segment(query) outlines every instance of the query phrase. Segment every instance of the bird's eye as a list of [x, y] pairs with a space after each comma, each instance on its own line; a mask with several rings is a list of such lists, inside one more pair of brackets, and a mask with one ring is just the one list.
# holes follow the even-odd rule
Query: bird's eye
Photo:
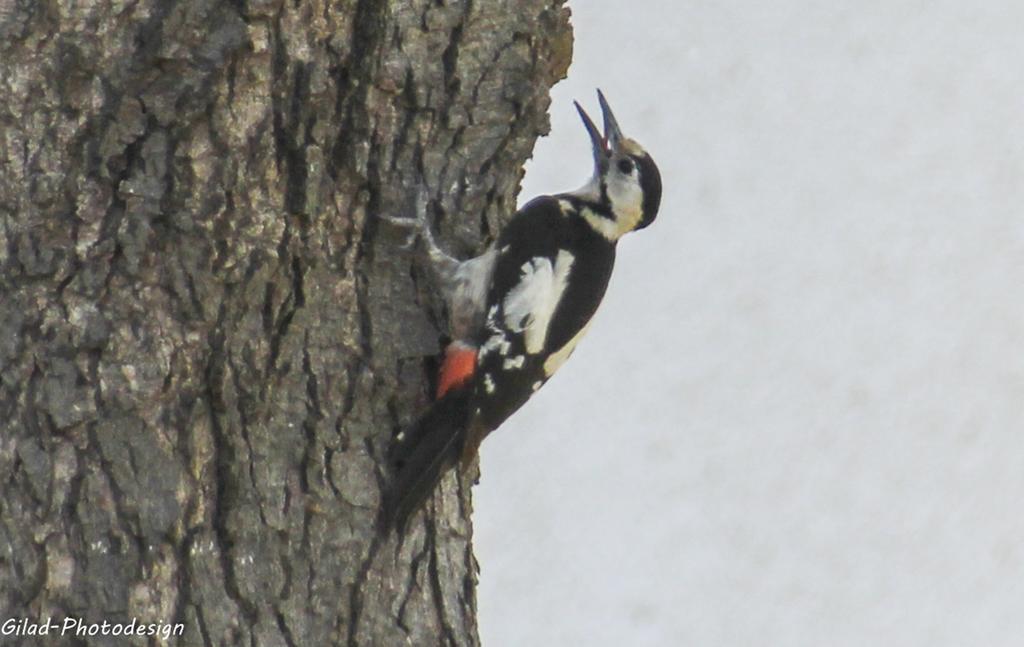
[[617, 166], [619, 171], [623, 174], [628, 175], [633, 171], [634, 165], [632, 161], [628, 159], [623, 159], [618, 162]]

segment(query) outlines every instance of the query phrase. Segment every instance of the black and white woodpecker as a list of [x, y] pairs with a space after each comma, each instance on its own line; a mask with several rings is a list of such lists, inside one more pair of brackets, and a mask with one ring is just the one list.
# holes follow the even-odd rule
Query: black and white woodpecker
[[388, 526], [402, 528], [410, 516], [427, 500], [448, 468], [470, 465], [483, 438], [513, 414], [561, 367], [586, 332], [606, 290], [613, 269], [617, 241], [625, 234], [649, 226], [657, 217], [662, 189], [660, 174], [651, 156], [635, 141], [624, 136], [602, 92], [597, 92], [603, 116], [603, 136], [579, 103], [575, 104], [593, 146], [594, 169], [592, 178], [577, 191], [535, 198], [518, 211], [483, 255], [461, 262], [445, 254], [434, 242], [422, 203], [415, 219], [387, 219], [394, 223], [414, 226], [441, 281], [449, 309], [452, 341], [447, 347], [438, 378], [436, 401], [408, 428], [397, 436], [389, 454], [394, 476], [384, 501]]

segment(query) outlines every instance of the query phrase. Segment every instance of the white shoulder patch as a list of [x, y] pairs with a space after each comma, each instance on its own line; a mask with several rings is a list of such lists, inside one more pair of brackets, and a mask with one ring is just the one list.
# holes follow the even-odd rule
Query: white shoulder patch
[[575, 259], [572, 254], [565, 250], [559, 250], [554, 263], [545, 257], [535, 258], [522, 265], [520, 272], [520, 281], [505, 298], [503, 303], [505, 324], [508, 329], [517, 332], [524, 332], [525, 350], [532, 355], [538, 353], [543, 349], [551, 318], [567, 286], [570, 272]]

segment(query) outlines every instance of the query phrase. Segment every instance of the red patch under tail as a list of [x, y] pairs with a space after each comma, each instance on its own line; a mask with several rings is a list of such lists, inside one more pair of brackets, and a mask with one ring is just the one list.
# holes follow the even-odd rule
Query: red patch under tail
[[436, 399], [440, 399], [452, 389], [461, 386], [470, 380], [475, 373], [477, 357], [477, 349], [462, 342], [454, 341], [446, 347], [444, 360], [439, 372]]

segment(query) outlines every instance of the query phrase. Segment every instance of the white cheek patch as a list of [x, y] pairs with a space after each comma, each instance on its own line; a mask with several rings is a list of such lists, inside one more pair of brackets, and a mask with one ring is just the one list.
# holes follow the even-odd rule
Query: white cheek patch
[[575, 259], [572, 254], [565, 250], [559, 250], [554, 263], [546, 257], [535, 258], [522, 265], [520, 272], [520, 282], [509, 292], [503, 303], [506, 328], [516, 332], [523, 332], [526, 350], [529, 354], [537, 354], [543, 349], [551, 318], [568, 284], [569, 275]]
[[631, 176], [626, 176], [613, 173], [607, 180], [607, 193], [613, 212], [616, 217], [617, 228], [620, 236], [634, 229], [643, 217], [643, 192], [635, 175]]

